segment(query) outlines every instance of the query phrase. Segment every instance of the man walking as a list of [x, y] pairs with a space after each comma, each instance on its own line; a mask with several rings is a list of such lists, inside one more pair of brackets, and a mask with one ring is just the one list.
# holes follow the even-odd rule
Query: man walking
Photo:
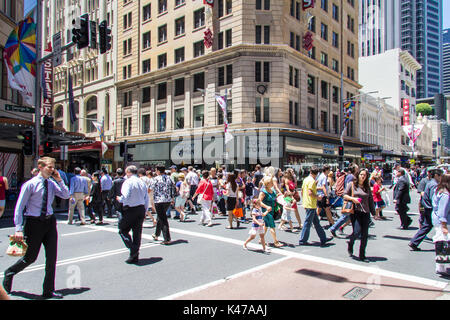
[[420, 218], [420, 228], [414, 237], [410, 240], [409, 247], [414, 251], [421, 251], [418, 247], [432, 229], [433, 227], [432, 218], [433, 204], [432, 199], [435, 192], [437, 186], [440, 182], [442, 173], [442, 171], [436, 168], [432, 168], [427, 171], [432, 173], [431, 174], [433, 178], [427, 183], [424, 191], [421, 198], [421, 204], [423, 208], [423, 214], [421, 211]]
[[308, 240], [309, 238], [311, 225], [313, 224], [316, 231], [320, 239], [321, 247], [325, 246], [327, 242], [331, 241], [334, 238], [327, 238], [325, 232], [321, 226], [317, 213], [317, 202], [318, 198], [317, 193], [317, 185], [316, 178], [318, 174], [319, 170], [316, 166], [312, 166], [310, 170], [310, 175], [303, 181], [302, 190], [303, 199], [302, 203], [304, 208], [306, 212], [306, 216], [301, 235], [299, 242], [299, 245], [309, 245]]
[[405, 175], [405, 171], [402, 167], [397, 170], [397, 182], [395, 185], [393, 199], [394, 197], [395, 209], [400, 216], [401, 224], [401, 229], [407, 230], [411, 223], [412, 223], [412, 219], [407, 215], [409, 209], [407, 205], [411, 202], [410, 193], [410, 186], [406, 176]]
[[152, 236], [157, 241], [162, 231], [164, 239], [162, 244], [166, 245], [170, 244], [171, 240], [169, 227], [168, 220], [166, 213], [168, 208], [173, 200], [174, 194], [175, 186], [170, 178], [165, 173], [165, 166], [158, 166], [156, 170], [157, 176], [153, 180], [150, 186], [150, 190], [153, 191], [155, 208], [152, 209], [156, 211], [158, 219], [157, 220], [157, 224], [155, 232]]
[[73, 224], [73, 217], [76, 206], [80, 215], [81, 225], [85, 225], [85, 211], [84, 202], [85, 198], [89, 195], [89, 191], [87, 182], [85, 178], [81, 176], [81, 168], [77, 167], [74, 171], [75, 176], [71, 178], [70, 182], [70, 186], [69, 195], [70, 193], [69, 205], [68, 224], [71, 225]]
[[114, 179], [112, 187], [110, 190], [109, 194], [109, 198], [112, 199], [115, 210], [118, 214], [120, 220], [121, 215], [123, 212], [123, 206], [118, 200], [117, 202], [117, 197], [123, 196], [122, 195], [121, 191], [124, 181], [125, 181], [123, 169], [119, 167], [116, 171], [117, 177]]
[[331, 208], [330, 210], [331, 205], [329, 199], [330, 190], [328, 182], [328, 175], [331, 169], [329, 165], [325, 165], [322, 170], [322, 172], [319, 176], [317, 180], [317, 195], [322, 198], [317, 204], [317, 213], [320, 217], [322, 210], [324, 210], [329, 224], [328, 228], [334, 225], [334, 221], [332, 217]]
[[199, 177], [191, 165], [188, 168], [188, 173], [186, 177], [185, 178], [190, 187], [190, 192], [189, 203], [191, 206], [191, 214], [196, 214], [196, 210], [195, 209], [197, 205], [197, 200], [192, 198], [195, 193], [196, 190], [200, 180]]
[[23, 257], [12, 266], [5, 271], [3, 283], [3, 286], [8, 295], [11, 291], [13, 277], [35, 261], [37, 259], [42, 243], [46, 252], [45, 275], [43, 286], [43, 298], [62, 298], [62, 295], [54, 292], [55, 288], [55, 276], [57, 256], [57, 244], [58, 240], [56, 223], [56, 219], [53, 213], [52, 203], [56, 195], [65, 200], [69, 198], [69, 191], [61, 178], [59, 173], [54, 168], [56, 159], [45, 157], [38, 160], [38, 166], [40, 173], [35, 177], [24, 183], [17, 201], [14, 218], [15, 228], [16, 231], [14, 237], [16, 241], [22, 241], [26, 237], [28, 249], [24, 257]]
[[109, 192], [112, 187], [112, 179], [109, 175], [107, 170], [104, 166], [102, 169], [102, 176], [100, 181], [101, 185], [102, 195], [103, 204], [103, 208], [105, 208], [105, 204], [106, 205], [108, 212], [107, 217], [110, 218], [112, 217], [112, 203], [110, 198], [109, 197]]
[[1, 218], [5, 210], [6, 202], [6, 190], [10, 189], [9, 188], [8, 186], [8, 182], [7, 178], [2, 176], [2, 172], [0, 168], [0, 218]]
[[[117, 196], [116, 200], [123, 204], [123, 211], [121, 219], [119, 221], [119, 233], [127, 248], [130, 249], [130, 255], [126, 262], [127, 264], [137, 263], [139, 259], [139, 251], [141, 243], [142, 232], [142, 228], [149, 201], [147, 187], [143, 181], [137, 177], [137, 167], [132, 165], [126, 168], [126, 174], [127, 178], [123, 183], [121, 190], [122, 196]], [[132, 239], [129, 233], [131, 229], [133, 233]]]

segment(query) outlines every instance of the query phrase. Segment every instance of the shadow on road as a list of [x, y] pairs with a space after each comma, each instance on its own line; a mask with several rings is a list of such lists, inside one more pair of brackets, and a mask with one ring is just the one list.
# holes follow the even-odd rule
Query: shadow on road
[[157, 263], [163, 260], [163, 258], [159, 257], [153, 257], [149, 258], [139, 259], [139, 261], [134, 265], [141, 266], [146, 266], [151, 265], [155, 263]]
[[[20, 291], [13, 291], [10, 295], [12, 296], [21, 297], [25, 299], [32, 300], [44, 300], [44, 298], [40, 295], [38, 295], [26, 292]], [[92, 290], [89, 288], [75, 288], [71, 289], [67, 288], [66, 289], [56, 290], [56, 292], [62, 294], [65, 298], [65, 296], [74, 295], [78, 295], [87, 291]]]

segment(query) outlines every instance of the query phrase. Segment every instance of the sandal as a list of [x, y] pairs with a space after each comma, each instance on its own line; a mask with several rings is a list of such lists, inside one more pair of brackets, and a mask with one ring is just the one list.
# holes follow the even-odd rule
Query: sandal
[[227, 226], [226, 229], [233, 229], [233, 227]]
[[158, 241], [158, 237], [154, 234], [152, 234], [153, 239], [156, 241]]
[[274, 247], [279, 248], [283, 247], [284, 245], [278, 242], [276, 243], [274, 243]]

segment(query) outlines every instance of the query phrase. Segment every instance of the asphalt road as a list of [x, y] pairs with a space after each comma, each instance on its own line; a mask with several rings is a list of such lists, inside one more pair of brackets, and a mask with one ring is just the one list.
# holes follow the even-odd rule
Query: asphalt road
[[[56, 289], [63, 294], [65, 300], [122, 300], [200, 298], [188, 295], [194, 292], [202, 292], [201, 299], [221, 299], [238, 287], [240, 283], [245, 283], [243, 279], [251, 280], [258, 274], [270, 275], [270, 270], [286, 270], [284, 276], [295, 276], [286, 265], [303, 266], [303, 277], [307, 268], [310, 286], [321, 283], [327, 288], [320, 296], [308, 295], [312, 299], [333, 299], [333, 290], [343, 282], [335, 280], [338, 273], [347, 273], [344, 279], [351, 280], [361, 272], [369, 275], [377, 272], [396, 281], [409, 281], [403, 288], [414, 287], [416, 295], [425, 299], [448, 298], [448, 280], [435, 274], [434, 245], [430, 240], [423, 241], [420, 252], [409, 251], [408, 242], [418, 229], [418, 196], [413, 190], [410, 214], [414, 221], [409, 230], [399, 230], [399, 218], [394, 212], [393, 206], [389, 206], [383, 213], [389, 220], [375, 222], [375, 227], [370, 229], [370, 237], [366, 253], [371, 262], [365, 263], [349, 258], [346, 252], [346, 239], [334, 239], [327, 247], [321, 248], [315, 230], [311, 230], [310, 242], [315, 245], [307, 247], [298, 246], [299, 233], [276, 230], [278, 239], [286, 245], [280, 249], [273, 249], [271, 254], [262, 253], [256, 240], [250, 245], [251, 251], [242, 250], [242, 245], [248, 236], [249, 224], [242, 224], [240, 229], [226, 230], [227, 219], [218, 215], [212, 228], [199, 225], [200, 215], [190, 215], [187, 222], [169, 219], [173, 244], [165, 247], [151, 238], [154, 229], [148, 219], [144, 225], [140, 262], [136, 265], [129, 265], [124, 262], [129, 255], [118, 233], [117, 219], [106, 219], [107, 224], [101, 226], [89, 225], [66, 225], [67, 214], [57, 214], [59, 235]], [[42, 247], [38, 260], [14, 278], [12, 299], [38, 299], [41, 293], [44, 274], [44, 251]], [[7, 235], [14, 233], [11, 216], [0, 219], [0, 280], [3, 280], [3, 271], [18, 259], [5, 254], [8, 243]], [[289, 297], [296, 299], [309, 289], [293, 284], [292, 279], [284, 283], [281, 279], [273, 283], [274, 288], [283, 283], [287, 293], [291, 287], [297, 291]], [[242, 289], [242, 298], [253, 299], [258, 297], [258, 283], [249, 281], [246, 291]], [[322, 273], [336, 273], [335, 277], [321, 277], [313, 272], [320, 269]], [[394, 299], [402, 299], [402, 293], [383, 295]], [[222, 288], [220, 296], [214, 289], [227, 282], [227, 287]], [[416, 287], [420, 285], [434, 288], [420, 291]], [[426, 291], [438, 294], [431, 297], [425, 296]], [[351, 227], [346, 227], [345, 234], [351, 233]], [[265, 241], [273, 242], [268, 233]], [[384, 286], [387, 291], [396, 286]], [[231, 286], [233, 278], [236, 282], [235, 287]], [[340, 292], [335, 295], [341, 297], [344, 292]], [[306, 216], [301, 208], [302, 219]], [[358, 251], [359, 241], [354, 247]], [[328, 221], [321, 221], [324, 227]], [[433, 230], [429, 236], [434, 236]]]

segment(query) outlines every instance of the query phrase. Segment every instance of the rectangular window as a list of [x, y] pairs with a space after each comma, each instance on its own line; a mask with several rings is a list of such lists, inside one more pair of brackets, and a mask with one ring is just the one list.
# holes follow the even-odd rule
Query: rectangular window
[[262, 82], [262, 78], [261, 69], [262, 63], [258, 61], [256, 61], [255, 64], [255, 82]]
[[184, 108], [180, 108], [182, 109], [176, 109], [175, 112], [174, 117], [175, 115], [175, 121], [174, 126], [175, 130], [182, 129], [184, 129]]
[[185, 59], [185, 49], [184, 47], [175, 50], [175, 63], [179, 63], [184, 61]]
[[203, 40], [195, 43], [194, 44], [194, 57], [198, 57], [204, 55], [205, 53], [204, 41]]
[[328, 66], [328, 55], [326, 53], [322, 52], [321, 53], [321, 64], [325, 65], [323, 66]]
[[175, 96], [185, 95], [185, 80], [184, 78], [180, 78], [175, 80]]
[[315, 94], [315, 77], [314, 77], [310, 75], [308, 75], [307, 84], [307, 89], [308, 93], [313, 94]]
[[167, 83], [162, 83], [158, 84], [158, 94], [157, 99], [159, 100], [163, 100], [167, 98]]
[[175, 21], [175, 36], [179, 36], [185, 33], [185, 19], [186, 18], [182, 17], [176, 20]]
[[162, 132], [166, 131], [166, 112], [159, 112], [158, 115], [157, 120], [158, 118], [158, 132]]
[[142, 61], [142, 73], [146, 73], [150, 72], [151, 67], [150, 63], [150, 59], [149, 59]]
[[218, 38], [217, 36], [218, 42], [218, 50], [220, 50], [224, 48], [224, 36], [223, 32], [219, 32], [221, 33], [218, 33]]
[[296, 102], [294, 104], [294, 123], [297, 127], [299, 124], [299, 104], [300, 103]]
[[295, 69], [294, 72], [294, 84], [295, 88], [299, 88], [299, 69]]
[[264, 26], [264, 44], [270, 44], [270, 26]]
[[263, 76], [264, 74], [264, 82], [270, 82], [270, 62], [264, 62], [263, 66], [264, 70], [262, 71], [264, 71]]
[[321, 111], [321, 130], [325, 132], [329, 131], [328, 130], [328, 116], [327, 112], [323, 111]]
[[[232, 101], [231, 99], [227, 99], [227, 120], [230, 125], [232, 122]], [[219, 104], [217, 102], [217, 109], [218, 119], [217, 124], [220, 125], [224, 124], [224, 116], [223, 111]]]
[[332, 101], [335, 103], [339, 103], [339, 88], [334, 86], [332, 88]]
[[229, 29], [225, 31], [225, 46], [228, 47], [232, 46], [232, 29]]
[[294, 68], [291, 66], [289, 66], [289, 85], [292, 86], [293, 86], [293, 81], [294, 83], [293, 78]]
[[167, 11], [167, 0], [158, 0], [158, 14], [159, 14], [163, 13]]
[[256, 97], [255, 102], [255, 121], [256, 123], [260, 123], [261, 121], [261, 99], [260, 97]]
[[220, 86], [224, 86], [225, 84], [225, 67], [219, 67], [218, 70], [218, 84], [219, 88]]
[[142, 89], [142, 103], [149, 103], [150, 101], [150, 95], [151, 89], [150, 87], [146, 87]]
[[225, 2], [226, 8], [226, 13], [227, 15], [232, 13], [232, 0], [226, 0], [226, 4]]
[[338, 134], [339, 130], [339, 120], [338, 115], [333, 115], [333, 125], [334, 133], [337, 134]]
[[205, 89], [205, 73], [203, 72], [195, 74], [194, 75], [194, 86], [193, 91], [196, 92], [199, 90], [197, 89]]
[[328, 99], [328, 83], [324, 81], [321, 81], [321, 97], [324, 99]]
[[132, 27], [132, 12], [128, 12], [130, 13], [124, 15], [123, 18], [123, 29], [126, 30], [127, 30], [127, 29]]
[[294, 112], [293, 108], [294, 110], [293, 102], [291, 101], [289, 101], [289, 124], [293, 124], [294, 116]]
[[257, 44], [261, 44], [262, 42], [262, 26], [260, 25], [256, 25], [255, 28], [255, 43]]
[[327, 42], [328, 38], [328, 26], [322, 23], [321, 24], [321, 35], [322, 39], [326, 40]]
[[232, 66], [231, 64], [226, 66], [226, 84], [229, 85], [233, 83], [233, 64]]
[[217, 0], [218, 12], [218, 16], [219, 18], [224, 16], [224, 1], [222, 0]]
[[151, 47], [151, 35], [150, 31], [145, 33], [144, 33], [142, 37], [143, 43], [143, 49], [147, 49]]
[[143, 7], [143, 21], [147, 21], [147, 20], [151, 19], [151, 4], [148, 4]]
[[132, 121], [131, 117], [128, 117], [123, 119], [123, 136], [129, 136], [131, 135], [131, 131]]
[[167, 23], [166, 25], [160, 26], [158, 29], [158, 42], [161, 43], [167, 40]]
[[270, 102], [269, 98], [265, 98], [263, 99], [264, 107], [264, 117], [263, 121], [266, 123], [270, 122]]
[[167, 54], [165, 53], [158, 56], [158, 67], [159, 69], [163, 68], [167, 66]]
[[328, 12], [328, 0], [321, 0], [321, 7], [324, 11]]
[[339, 7], [335, 4], [333, 4], [332, 7], [332, 15], [334, 20], [339, 21]]
[[308, 107], [308, 124], [311, 129], [315, 129], [315, 112], [314, 108]]
[[124, 92], [123, 99], [124, 99], [123, 103], [123, 107], [128, 107], [132, 105], [132, 91], [126, 91], [128, 92]]
[[193, 106], [193, 118], [194, 128], [204, 127], [204, 105]]
[[150, 115], [148, 114], [142, 116], [142, 134], [148, 134], [150, 131]]
[[332, 68], [335, 72], [339, 72], [339, 62], [337, 60], [333, 59], [332, 60]]
[[132, 53], [132, 39], [130, 39], [132, 38], [128, 39], [124, 41], [123, 42], [123, 54], [124, 56], [128, 55]]
[[180, 5], [185, 3], [185, 0], [175, 0], [175, 7], [180, 6]]
[[200, 28], [201, 27], [205, 25], [205, 11], [204, 6], [202, 9], [195, 11], [194, 12], [194, 29]]
[[339, 37], [337, 33], [333, 32], [332, 35], [332, 44], [335, 48], [339, 48]]

